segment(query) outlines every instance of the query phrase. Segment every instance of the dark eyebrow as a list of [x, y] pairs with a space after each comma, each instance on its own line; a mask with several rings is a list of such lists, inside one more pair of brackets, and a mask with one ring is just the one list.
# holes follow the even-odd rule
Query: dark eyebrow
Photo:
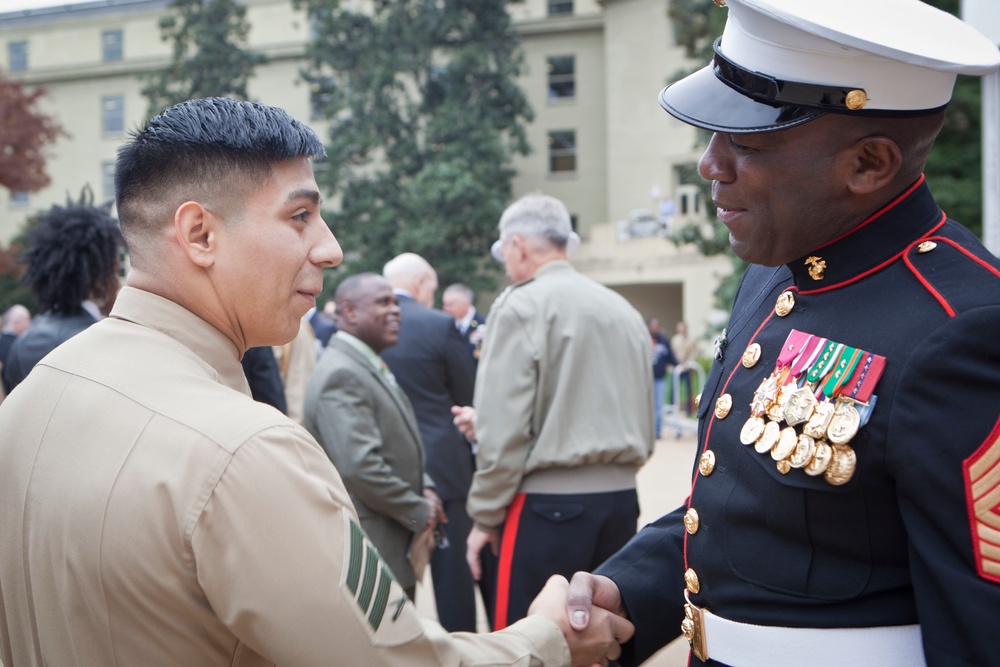
[[291, 202], [295, 200], [304, 198], [309, 199], [317, 206], [322, 205], [323, 199], [319, 192], [311, 189], [299, 189], [290, 193], [286, 201]]

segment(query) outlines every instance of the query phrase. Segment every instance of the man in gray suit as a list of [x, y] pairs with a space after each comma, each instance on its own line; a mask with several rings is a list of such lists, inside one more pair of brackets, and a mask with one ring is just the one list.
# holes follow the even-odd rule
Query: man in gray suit
[[305, 398], [305, 427], [317, 438], [340, 473], [356, 507], [363, 528], [411, 599], [415, 591], [416, 577], [407, 553], [415, 535], [434, 527], [443, 514], [440, 502], [424, 472], [424, 454], [417, 422], [410, 403], [379, 354], [398, 342], [400, 310], [390, 284], [377, 274], [367, 273], [347, 278], [336, 290], [338, 332], [331, 338], [310, 379]]

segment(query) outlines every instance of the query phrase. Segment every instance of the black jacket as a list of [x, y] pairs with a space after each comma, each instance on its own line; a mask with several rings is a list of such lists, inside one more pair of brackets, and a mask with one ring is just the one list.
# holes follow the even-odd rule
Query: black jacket
[[[715, 466], [706, 476], [695, 466], [689, 506], [698, 511], [698, 529], [689, 534], [682, 523], [686, 506], [652, 524], [598, 571], [617, 581], [637, 631], [625, 663], [639, 662], [680, 633], [686, 568], [692, 568], [700, 581], [692, 602], [726, 618], [753, 624], [799, 627], [855, 627], [921, 624], [928, 665], [998, 665], [996, 619], [1000, 618], [1000, 524], [996, 482], [984, 481], [1000, 456], [1000, 264], [968, 230], [944, 217], [922, 180], [847, 235], [810, 253], [827, 264], [821, 280], [811, 277], [806, 257], [779, 268], [750, 267], [741, 285], [727, 330], [723, 356], [709, 372], [700, 402], [699, 457], [711, 450]], [[839, 486], [795, 468], [782, 473], [772, 456], [741, 443], [741, 429], [751, 415], [751, 403], [793, 328], [886, 357], [886, 366], [874, 390], [877, 399], [868, 422], [849, 442], [858, 465], [850, 480]], [[741, 357], [751, 342], [760, 345], [760, 361], [746, 368]], [[784, 317], [775, 311], [781, 293], [790, 291], [795, 305]], [[727, 415], [717, 416], [717, 401], [726, 394], [733, 404]]]
[[470, 445], [454, 426], [450, 410], [452, 405], [471, 405], [474, 385], [473, 361], [466, 343], [449, 315], [420, 305], [408, 296], [399, 295], [400, 314], [400, 332], [397, 344], [383, 351], [381, 355], [390, 368], [414, 409], [426, 455], [426, 471], [434, 482], [441, 500], [465, 499], [475, 467]]

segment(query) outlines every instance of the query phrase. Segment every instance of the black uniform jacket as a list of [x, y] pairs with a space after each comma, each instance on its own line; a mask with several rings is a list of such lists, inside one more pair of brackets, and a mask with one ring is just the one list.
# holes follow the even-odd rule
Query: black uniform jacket
[[[928, 665], [1000, 665], [1000, 268], [1000, 264], [963, 226], [945, 218], [922, 179], [845, 236], [816, 249], [811, 255], [775, 269], [752, 265], [744, 276], [726, 332], [722, 355], [708, 375], [699, 406], [699, 445], [688, 504], [650, 525], [598, 571], [617, 582], [637, 633], [626, 649], [624, 664], [638, 663], [679, 634], [686, 586], [692, 602], [732, 621], [787, 627], [866, 627], [920, 623]], [[781, 470], [772, 455], [740, 442], [756, 390], [774, 369], [779, 352], [793, 329], [886, 357], [869, 420], [847, 444], [856, 454], [856, 468], [848, 481], [839, 485], [796, 468]], [[755, 342], [761, 347], [758, 361], [744, 366], [744, 351]], [[775, 311], [779, 297], [792, 307], [783, 317]], [[686, 528], [682, 519], [691, 507], [698, 515]]]

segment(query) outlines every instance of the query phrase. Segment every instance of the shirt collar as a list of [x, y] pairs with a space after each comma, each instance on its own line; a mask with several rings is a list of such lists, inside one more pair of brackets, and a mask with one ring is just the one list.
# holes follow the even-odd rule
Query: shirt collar
[[895, 261], [916, 240], [935, 230], [945, 220], [922, 176], [913, 185], [844, 235], [819, 247], [809, 254], [788, 264], [801, 294], [833, 289], [853, 282]]
[[461, 319], [457, 320], [456, 325], [458, 329], [464, 333], [470, 326], [472, 321], [476, 314], [476, 310], [474, 306], [470, 305], [465, 315]]
[[186, 346], [214, 370], [222, 384], [250, 396], [250, 389], [240, 362], [238, 350], [231, 340], [220, 331], [184, 307], [168, 299], [140, 289], [126, 286], [119, 291], [111, 313], [111, 317], [131, 322], [160, 332]]
[[377, 370], [381, 371], [383, 364], [383, 360], [367, 343], [343, 330], [338, 330], [335, 337], [343, 341], [361, 353], [373, 366]]

